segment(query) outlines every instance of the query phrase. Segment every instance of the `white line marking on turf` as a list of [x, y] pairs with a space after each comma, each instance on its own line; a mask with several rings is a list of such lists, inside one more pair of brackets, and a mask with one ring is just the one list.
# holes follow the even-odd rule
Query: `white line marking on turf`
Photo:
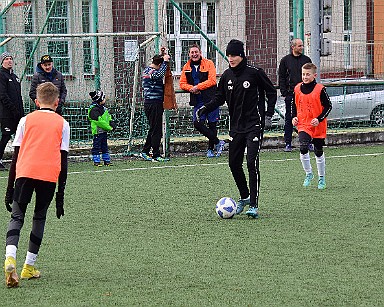
[[[127, 168], [119, 169], [96, 170], [80, 171], [76, 171], [68, 172], [69, 175], [92, 173], [116, 172], [131, 171], [138, 171], [156, 169], [172, 169], [181, 168], [202, 167], [213, 166], [228, 165], [228, 162], [221, 162], [217, 163], [204, 163], [181, 165], [164, 165], [160, 166], [140, 167]], [[351, 158], [349, 157], [363, 157], [380, 156], [384, 155], [384, 152], [381, 153], [356, 154], [348, 155], [326, 156], [326, 159]], [[284, 159], [272, 159], [260, 160], [263, 162], [283, 162], [296, 161], [300, 158], [286, 158]], [[6, 176], [0, 176], [0, 179], [8, 179], [8, 171]]]

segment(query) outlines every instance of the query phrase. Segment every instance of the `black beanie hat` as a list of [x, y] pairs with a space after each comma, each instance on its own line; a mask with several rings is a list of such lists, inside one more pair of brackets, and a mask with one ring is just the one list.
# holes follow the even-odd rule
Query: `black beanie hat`
[[244, 43], [236, 39], [232, 39], [228, 44], [227, 48], [226, 49], [226, 53], [227, 57], [228, 55], [239, 56], [243, 58], [245, 57], [244, 47]]
[[92, 102], [98, 103], [102, 102], [105, 98], [105, 94], [100, 90], [97, 90], [97, 91], [90, 92], [89, 94], [91, 98], [94, 101]]

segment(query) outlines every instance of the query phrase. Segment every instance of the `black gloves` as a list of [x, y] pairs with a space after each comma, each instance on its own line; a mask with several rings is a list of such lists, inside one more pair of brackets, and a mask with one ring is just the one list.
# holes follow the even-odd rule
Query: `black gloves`
[[12, 207], [10, 206], [13, 202], [14, 187], [13, 189], [13, 187], [11, 188], [7, 188], [6, 194], [5, 197], [5, 203], [6, 209], [10, 212], [12, 212]]
[[265, 122], [264, 129], [271, 129], [272, 125], [272, 117], [268, 116], [265, 117]]
[[199, 108], [196, 112], [196, 119], [199, 123], [200, 121], [200, 119], [202, 115], [208, 113], [207, 110], [205, 106], [203, 106]]
[[64, 207], [63, 209], [64, 203], [64, 193], [62, 192], [57, 192], [56, 195], [56, 215], [59, 220], [61, 216], [64, 216]]
[[112, 121], [108, 124], [113, 128], [111, 129], [115, 130], [117, 126], [115, 122], [113, 121]]

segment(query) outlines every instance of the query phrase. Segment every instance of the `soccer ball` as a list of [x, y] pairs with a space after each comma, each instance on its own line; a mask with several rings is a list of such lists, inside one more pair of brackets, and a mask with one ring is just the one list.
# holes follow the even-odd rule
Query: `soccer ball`
[[215, 210], [216, 210], [216, 212], [219, 216], [220, 217], [224, 219], [232, 218], [235, 215], [236, 211], [236, 207], [237, 207], [236, 203], [232, 198], [228, 197], [223, 197], [217, 202]]

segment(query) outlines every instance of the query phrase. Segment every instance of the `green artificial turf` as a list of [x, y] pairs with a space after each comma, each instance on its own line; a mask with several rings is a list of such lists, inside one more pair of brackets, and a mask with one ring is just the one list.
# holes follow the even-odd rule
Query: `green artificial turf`
[[[261, 158], [260, 218], [251, 220], [243, 214], [228, 220], [219, 219], [214, 210], [217, 200], [224, 196], [229, 196], [237, 200], [239, 195], [227, 164], [227, 155], [216, 159], [201, 157], [176, 157], [167, 163], [154, 163], [137, 160], [115, 161], [115, 167], [96, 169], [89, 163], [70, 163], [65, 199], [65, 216], [59, 221], [55, 216], [54, 205], [50, 208], [43, 242], [36, 265], [43, 275], [39, 280], [22, 281], [18, 289], [8, 289], [0, 284], [0, 306], [338, 306], [382, 306], [384, 302], [384, 244], [384, 188], [384, 146], [357, 146], [338, 148], [326, 148], [327, 187], [324, 191], [317, 190], [316, 179], [309, 188], [302, 188], [304, 176], [297, 150], [291, 153], [262, 151]], [[29, 206], [20, 241], [17, 261], [19, 274], [27, 249], [33, 206]], [[0, 207], [1, 243], [5, 251], [5, 237], [9, 215], [5, 208]], [[5, 173], [0, 173], [0, 198], [4, 199], [7, 178]], [[311, 161], [316, 174], [315, 158], [311, 152]]]

